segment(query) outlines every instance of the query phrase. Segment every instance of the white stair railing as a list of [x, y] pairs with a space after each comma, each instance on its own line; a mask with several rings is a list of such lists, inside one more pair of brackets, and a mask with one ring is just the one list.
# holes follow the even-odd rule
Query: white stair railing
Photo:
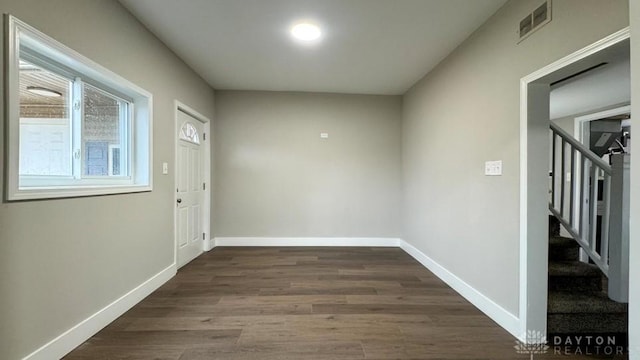
[[608, 293], [611, 299], [621, 302], [628, 302], [628, 186], [628, 154], [613, 155], [612, 160], [615, 166], [611, 166], [568, 133], [551, 122], [551, 174], [549, 211], [556, 217], [589, 257], [609, 279]]

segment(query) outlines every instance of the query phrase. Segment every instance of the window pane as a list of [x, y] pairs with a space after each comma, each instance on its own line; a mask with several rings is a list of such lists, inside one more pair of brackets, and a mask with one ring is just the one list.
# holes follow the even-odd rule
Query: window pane
[[106, 92], [84, 83], [83, 99], [84, 107], [84, 116], [82, 130], [82, 142], [84, 158], [82, 167], [84, 176], [127, 176], [121, 153], [122, 149], [126, 146], [126, 117], [122, 115], [127, 113], [123, 108], [127, 104]]
[[179, 135], [180, 139], [197, 144], [200, 144], [198, 131], [194, 125], [188, 122], [185, 122], [182, 127]]
[[26, 61], [20, 60], [19, 67], [20, 111], [20, 139], [19, 162], [19, 175], [36, 177], [65, 176], [72, 176], [71, 142], [70, 97], [71, 82], [67, 79]]

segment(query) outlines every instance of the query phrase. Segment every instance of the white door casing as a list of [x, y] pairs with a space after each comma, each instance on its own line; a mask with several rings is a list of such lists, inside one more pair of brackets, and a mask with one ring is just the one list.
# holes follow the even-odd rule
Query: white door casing
[[177, 174], [176, 195], [176, 226], [177, 262], [178, 268], [185, 265], [203, 252], [204, 234], [203, 220], [206, 214], [204, 207], [205, 203], [204, 161], [205, 155], [203, 140], [204, 124], [197, 119], [178, 109], [177, 114], [177, 157], [176, 170]]

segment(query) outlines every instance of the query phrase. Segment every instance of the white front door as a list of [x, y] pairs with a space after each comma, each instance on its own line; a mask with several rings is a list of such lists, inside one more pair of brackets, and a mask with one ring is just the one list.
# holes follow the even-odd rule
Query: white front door
[[181, 111], [178, 111], [177, 132], [177, 164], [176, 215], [177, 261], [178, 267], [185, 265], [203, 252], [204, 241], [203, 237], [204, 195], [204, 178], [203, 173], [204, 165], [203, 124], [193, 117]]

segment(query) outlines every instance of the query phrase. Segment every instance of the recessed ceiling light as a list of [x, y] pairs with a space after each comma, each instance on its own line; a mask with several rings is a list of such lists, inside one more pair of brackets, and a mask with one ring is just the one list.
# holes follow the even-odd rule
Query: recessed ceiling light
[[312, 42], [320, 39], [322, 33], [319, 27], [313, 24], [309, 23], [299, 23], [291, 28], [291, 35], [296, 39], [305, 42]]
[[53, 90], [41, 87], [33, 86], [29, 86], [28, 85], [27, 90], [28, 91], [35, 94], [47, 97], [61, 97], [62, 95], [60, 92]]

